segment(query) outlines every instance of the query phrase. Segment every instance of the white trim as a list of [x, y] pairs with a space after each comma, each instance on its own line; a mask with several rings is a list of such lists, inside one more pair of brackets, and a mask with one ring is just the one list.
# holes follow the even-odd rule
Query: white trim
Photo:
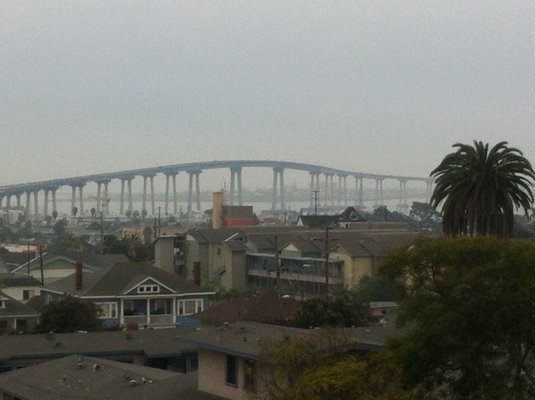
[[172, 293], [176, 295], [177, 291], [172, 289], [151, 276], [149, 276], [147, 277], [130, 288], [122, 292], [122, 294], [125, 294], [131, 291], [144, 284], [147, 280], [151, 280], [158, 284], [162, 287], [170, 291]]
[[[41, 292], [47, 292], [62, 295], [70, 295], [69, 293], [65, 292], [56, 291], [51, 289], [41, 288]], [[78, 295], [74, 295], [73, 293], [72, 297], [79, 297]]]

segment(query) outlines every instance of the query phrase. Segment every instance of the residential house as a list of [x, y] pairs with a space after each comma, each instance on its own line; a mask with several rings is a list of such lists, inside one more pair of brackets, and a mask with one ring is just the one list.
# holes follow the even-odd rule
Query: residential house
[[217, 397], [197, 392], [196, 387], [196, 374], [181, 374], [164, 370], [97, 358], [77, 355], [73, 355], [20, 369], [0, 374], [0, 399], [7, 400], [23, 399], [28, 400], [67, 400], [83, 398], [87, 399], [142, 400], [165, 400], [188, 399], [209, 400]]
[[4, 293], [14, 299], [23, 303], [27, 303], [32, 298], [40, 294], [41, 282], [32, 276], [27, 274], [19, 273], [0, 273], [0, 288]]
[[[192, 276], [193, 281], [204, 286], [215, 285], [220, 285], [222, 272], [227, 271], [233, 264], [244, 265], [243, 258], [246, 253], [231, 245], [226, 247], [225, 243], [233, 241], [239, 241], [243, 233], [237, 229], [196, 229], [189, 232], [183, 245], [184, 257], [184, 264], [189, 276]], [[242, 259], [236, 261], [235, 257], [241, 257]]]
[[[186, 333], [177, 339], [181, 343], [198, 347], [199, 366], [198, 375], [198, 390], [232, 400], [245, 400], [253, 398], [262, 398], [266, 381], [262, 376], [269, 373], [274, 369], [269, 356], [269, 350], [284, 340], [312, 334], [316, 330], [299, 329], [251, 322], [239, 321], [219, 326], [203, 326], [197, 330]], [[372, 351], [382, 348], [387, 337], [397, 334], [396, 328], [370, 327], [365, 328], [347, 328], [335, 331], [334, 334], [340, 335], [341, 342], [349, 343], [356, 351]]]
[[42, 257], [38, 255], [27, 263], [22, 264], [13, 270], [14, 273], [26, 273], [41, 281], [43, 279], [45, 285], [54, 281], [70, 275], [75, 272], [75, 264], [82, 262], [85, 273], [93, 273], [109, 267], [120, 262], [127, 262], [128, 258], [122, 254], [106, 254], [102, 255], [89, 251], [70, 251], [59, 254], [47, 253], [43, 253]]
[[[185, 233], [181, 234], [166, 235], [162, 235], [156, 238], [154, 245], [155, 254], [154, 261], [154, 266], [171, 273], [176, 273], [182, 275], [186, 279], [188, 279], [188, 275], [184, 265], [183, 254], [181, 248], [182, 243], [185, 241], [186, 237]], [[189, 276], [190, 280], [193, 276]]]
[[31, 331], [37, 322], [40, 314], [30, 307], [18, 301], [7, 295], [2, 291], [0, 291], [0, 333], [29, 332]]
[[186, 282], [178, 276], [145, 263], [119, 263], [108, 269], [92, 273], [85, 273], [79, 263], [76, 273], [45, 286], [41, 291], [46, 303], [59, 300], [68, 295], [92, 302], [97, 305], [100, 310], [100, 317], [108, 328], [114, 326], [148, 328], [181, 326], [186, 327], [198, 323], [189, 317], [207, 308], [214, 292], [202, 290], [199, 286]]
[[[415, 239], [419, 233], [388, 224], [361, 222], [356, 222], [348, 228], [321, 229], [291, 226], [275, 227], [240, 227], [240, 229], [200, 229], [189, 231], [181, 249], [185, 267], [197, 282], [229, 289], [281, 287], [283, 293], [302, 297], [324, 293], [327, 273], [329, 287], [354, 287], [365, 276], [372, 276], [376, 274], [378, 265], [388, 252]], [[327, 257], [329, 266], [325, 266]]]
[[306, 226], [312, 228], [324, 228], [329, 226], [334, 227], [346, 228], [350, 227], [352, 223], [359, 221], [365, 221], [366, 219], [358, 210], [353, 207], [347, 207], [342, 213], [333, 215], [300, 215], [297, 220], [297, 226]]

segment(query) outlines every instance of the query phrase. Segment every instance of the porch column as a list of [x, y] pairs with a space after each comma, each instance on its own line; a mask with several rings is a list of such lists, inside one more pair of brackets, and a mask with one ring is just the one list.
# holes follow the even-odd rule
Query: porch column
[[172, 306], [173, 322], [176, 326], [177, 318], [177, 298], [173, 298], [172, 301]]
[[147, 327], [150, 326], [150, 299], [147, 299], [147, 306], [146, 323]]

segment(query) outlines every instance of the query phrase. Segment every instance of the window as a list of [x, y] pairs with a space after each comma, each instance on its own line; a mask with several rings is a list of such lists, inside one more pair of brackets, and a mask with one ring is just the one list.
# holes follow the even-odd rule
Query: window
[[123, 315], [125, 316], [129, 316], [134, 315], [134, 302], [129, 300], [123, 302]]
[[203, 311], [203, 299], [188, 299], [186, 300], [178, 300], [177, 305], [178, 305], [177, 310], [178, 310], [177, 315], [189, 315], [197, 313]]
[[217, 249], [217, 255], [221, 255], [221, 249], [219, 246]]
[[158, 293], [160, 292], [160, 288], [159, 285], [143, 285], [138, 287], [138, 293]]
[[172, 305], [171, 300], [161, 299], [157, 299], [159, 300], [151, 300], [151, 308], [150, 313], [154, 315], [158, 315], [158, 314], [162, 315], [167, 315], [172, 314], [171, 307]]
[[1, 301], [0, 299], [0, 307], [1, 309], [5, 309], [6, 307], [6, 301], [2, 299]]
[[113, 318], [117, 318], [117, 303], [115, 302], [109, 302], [105, 303], [97, 303], [95, 304], [98, 310], [98, 316], [100, 319]]
[[34, 290], [23, 290], [22, 296], [24, 301], [32, 298], [34, 295]]
[[25, 332], [27, 329], [27, 320], [16, 320], [15, 325], [16, 323], [16, 330], [20, 332]]
[[226, 384], [229, 385], [237, 387], [238, 385], [238, 358], [234, 356], [228, 355], [226, 357]]

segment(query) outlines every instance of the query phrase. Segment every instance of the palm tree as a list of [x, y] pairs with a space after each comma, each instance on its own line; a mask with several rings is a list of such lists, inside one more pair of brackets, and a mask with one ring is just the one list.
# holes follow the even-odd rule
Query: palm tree
[[462, 235], [480, 235], [511, 236], [513, 227], [513, 214], [515, 207], [523, 209], [527, 216], [534, 198], [531, 188], [532, 182], [535, 178], [535, 173], [530, 163], [518, 149], [509, 147], [505, 141], [498, 143], [489, 150], [489, 145], [475, 140], [473, 146], [458, 143], [452, 146], [457, 148], [456, 152], [447, 155], [440, 164], [430, 175], [435, 178], [436, 185], [430, 200], [431, 205], [436, 208], [442, 203], [443, 227], [444, 233], [451, 236]]

